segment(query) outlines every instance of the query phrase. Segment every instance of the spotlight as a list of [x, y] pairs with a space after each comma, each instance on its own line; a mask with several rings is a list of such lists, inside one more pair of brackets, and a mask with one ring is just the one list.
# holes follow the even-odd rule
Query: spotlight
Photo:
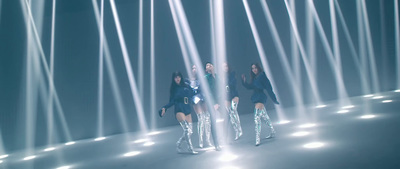
[[218, 159], [221, 161], [227, 162], [230, 161], [234, 160], [238, 157], [237, 156], [232, 154], [226, 153], [228, 154], [224, 154]]
[[342, 114], [347, 113], [350, 111], [348, 110], [341, 110], [336, 113]]
[[54, 147], [50, 147], [43, 150], [46, 151], [46, 152], [55, 150], [55, 148]]
[[286, 124], [291, 122], [289, 121], [286, 120], [278, 122], [278, 124]]
[[26, 157], [22, 160], [26, 160], [24, 161], [29, 160], [36, 158], [36, 156], [28, 156]]
[[130, 152], [123, 155], [126, 157], [134, 156], [140, 154], [140, 152], [138, 151], [132, 151], [134, 152]]
[[382, 101], [382, 103], [389, 103], [393, 101], [391, 100], [386, 100]]
[[314, 142], [310, 143], [303, 145], [304, 148], [319, 148], [323, 146], [324, 144], [320, 142]]
[[95, 139], [94, 140], [94, 141], [98, 141], [105, 140], [107, 138], [105, 137], [99, 137]]
[[356, 107], [353, 105], [350, 105], [342, 107], [344, 109], [348, 109]]
[[362, 116], [361, 117], [361, 118], [366, 119], [368, 119], [376, 117], [375, 115], [364, 115]]
[[148, 135], [157, 135], [161, 133], [160, 131], [156, 131], [148, 133]]
[[72, 141], [70, 142], [65, 143], [65, 145], [72, 145], [76, 143]]
[[292, 134], [292, 136], [296, 136], [297, 137], [309, 135], [309, 132], [301, 131], [302, 132], [297, 132]]
[[323, 108], [327, 106], [325, 105], [320, 105], [316, 106], [316, 108]]
[[6, 158], [10, 155], [6, 154], [5, 155], [1, 155], [0, 158], [1, 159]]
[[56, 169], [70, 169], [70, 166], [61, 166], [63, 167], [59, 167]]
[[156, 144], [153, 142], [147, 142], [143, 145], [146, 146], [150, 146]]
[[384, 97], [382, 96], [376, 96], [371, 99], [380, 99]]
[[366, 98], [373, 97], [373, 95], [371, 94], [367, 95], [362, 96]]
[[142, 143], [148, 141], [148, 139], [139, 139], [135, 141], [133, 142], [135, 143]]
[[309, 123], [301, 125], [298, 127], [303, 128], [308, 128], [316, 126], [317, 125], [312, 123]]

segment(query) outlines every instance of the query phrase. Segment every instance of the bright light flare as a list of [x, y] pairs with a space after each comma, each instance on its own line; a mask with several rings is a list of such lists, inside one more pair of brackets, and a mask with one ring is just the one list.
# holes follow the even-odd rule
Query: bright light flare
[[290, 123], [290, 121], [284, 120], [277, 123], [280, 124], [286, 124]]
[[342, 109], [350, 109], [356, 107], [353, 105], [350, 105], [342, 107]]
[[305, 148], [319, 148], [323, 146], [324, 146], [324, 144], [320, 142], [311, 142], [313, 143], [309, 143], [302, 146]]
[[128, 157], [134, 156], [140, 154], [140, 152], [138, 151], [132, 151], [134, 152], [130, 152], [123, 155], [123, 156]]
[[72, 145], [76, 143], [74, 142], [69, 142], [65, 143], [65, 145]]
[[400, 89], [396, 90], [394, 91], [396, 92], [400, 92]]
[[106, 137], [99, 137], [95, 139], [93, 140], [95, 141], [101, 141], [106, 139]]
[[313, 123], [308, 123], [306, 124], [301, 125], [298, 127], [303, 128], [309, 128], [314, 127], [317, 125]]
[[9, 155], [7, 154], [3, 155], [1, 155], [0, 158], [1, 159], [7, 158]]
[[47, 152], [49, 151], [52, 151], [56, 149], [55, 147], [50, 147], [43, 150]]
[[293, 136], [299, 137], [309, 135], [310, 133], [305, 131], [302, 131], [294, 133], [291, 135]]
[[150, 146], [156, 144], [153, 142], [147, 142], [143, 145], [146, 146]]
[[382, 96], [374, 96], [376, 97], [372, 97], [372, 99], [382, 99], [384, 97]]
[[148, 139], [139, 139], [135, 141], [133, 142], [135, 143], [142, 143], [148, 141]]
[[386, 100], [382, 101], [382, 103], [389, 103], [393, 101], [394, 100]]
[[163, 133], [159, 131], [153, 131], [155, 132], [151, 132], [146, 135], [157, 135]]
[[56, 168], [58, 169], [70, 169], [72, 167], [68, 166], [63, 166], [61, 167]]
[[221, 168], [219, 169], [241, 169], [239, 167], [231, 166], [225, 166]]
[[323, 108], [327, 106], [328, 105], [320, 105], [316, 106], [316, 108]]
[[216, 120], [217, 123], [224, 122], [224, 119], [221, 118], [219, 119]]
[[26, 161], [29, 160], [36, 158], [36, 156], [28, 156], [23, 159], [24, 160]]
[[347, 113], [350, 111], [348, 110], [341, 110], [336, 113], [342, 114]]
[[373, 115], [364, 115], [360, 117], [363, 119], [368, 119], [375, 118], [377, 116]]
[[371, 94], [367, 95], [362, 96], [366, 98], [367, 98], [375, 96]]
[[233, 154], [227, 153], [228, 154], [224, 154], [220, 156], [219, 160], [225, 162], [227, 162], [235, 160], [238, 156]]

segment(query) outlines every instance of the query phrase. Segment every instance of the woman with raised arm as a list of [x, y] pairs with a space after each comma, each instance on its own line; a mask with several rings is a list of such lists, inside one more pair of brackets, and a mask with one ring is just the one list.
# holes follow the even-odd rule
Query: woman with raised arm
[[[180, 124], [183, 129], [183, 135], [179, 139], [176, 144], [178, 153], [185, 153], [196, 154], [199, 152], [194, 151], [191, 140], [192, 130], [192, 120], [190, 111], [191, 111], [189, 99], [192, 95], [192, 92], [188, 85], [184, 81], [181, 73], [177, 71], [172, 74], [172, 81], [170, 89], [170, 99], [168, 104], [162, 107], [159, 112], [161, 117], [164, 116], [167, 109], [174, 105], [175, 109], [175, 114], [176, 118]], [[183, 142], [187, 143], [187, 150], [186, 152], [183, 146]]]
[[250, 83], [247, 83], [245, 75], [242, 75], [242, 83], [245, 88], [250, 89], [254, 91], [253, 95], [251, 96], [251, 100], [255, 105], [254, 112], [254, 116], [256, 136], [256, 146], [260, 145], [261, 122], [261, 117], [265, 120], [267, 125], [271, 131], [269, 135], [265, 138], [271, 138], [275, 136], [275, 131], [272, 124], [270, 119], [266, 111], [265, 106], [267, 99], [267, 97], [263, 90], [266, 90], [269, 96], [275, 104], [279, 104], [276, 97], [274, 93], [270, 82], [265, 73], [257, 62], [251, 65], [251, 70], [250, 75], [251, 79]]

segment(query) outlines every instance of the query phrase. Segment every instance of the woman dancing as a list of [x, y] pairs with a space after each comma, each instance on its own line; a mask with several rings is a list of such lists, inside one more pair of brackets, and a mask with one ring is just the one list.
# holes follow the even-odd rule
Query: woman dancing
[[[191, 140], [192, 128], [192, 120], [190, 112], [190, 106], [189, 99], [192, 95], [192, 92], [187, 84], [185, 84], [180, 72], [174, 72], [172, 75], [172, 81], [170, 89], [170, 98], [169, 103], [161, 108], [160, 113], [160, 117], [164, 116], [165, 112], [173, 105], [175, 106], [175, 114], [176, 118], [180, 124], [183, 129], [183, 135], [179, 139], [176, 144], [178, 153], [186, 153], [195, 154], [199, 153], [195, 151], [194, 152]], [[186, 152], [182, 146], [183, 142], [187, 142], [187, 150]]]
[[223, 65], [225, 73], [226, 73], [227, 77], [225, 88], [226, 88], [226, 108], [229, 115], [232, 126], [235, 131], [235, 140], [239, 139], [239, 138], [242, 134], [242, 130], [238, 113], [237, 108], [239, 101], [239, 97], [238, 92], [236, 88], [237, 80], [236, 82], [235, 72], [231, 70], [228, 64], [224, 63]]
[[207, 110], [207, 108], [204, 102], [204, 98], [201, 92], [200, 83], [197, 76], [197, 69], [196, 65], [192, 65], [192, 75], [189, 80], [190, 82], [190, 86], [192, 89], [193, 93], [192, 102], [193, 108], [197, 116], [198, 120], [197, 127], [199, 139], [199, 147], [203, 149], [203, 139], [204, 135], [202, 134], [205, 134], [206, 140], [206, 144], [207, 142], [208, 146], [213, 146], [211, 143], [210, 139], [211, 135], [211, 127], [210, 114]]
[[255, 105], [254, 112], [254, 116], [256, 136], [256, 145], [257, 147], [260, 143], [261, 121], [261, 117], [265, 120], [271, 131], [269, 135], [265, 138], [270, 138], [274, 137], [276, 132], [273, 127], [264, 105], [266, 104], [267, 98], [266, 94], [264, 93], [264, 89], [266, 90], [269, 96], [275, 104], [279, 104], [274, 93], [270, 82], [265, 73], [257, 62], [251, 65], [251, 71], [250, 73], [251, 79], [250, 83], [247, 83], [245, 75], [242, 75], [242, 83], [246, 89], [250, 89], [254, 91], [253, 95], [251, 96], [251, 100]]

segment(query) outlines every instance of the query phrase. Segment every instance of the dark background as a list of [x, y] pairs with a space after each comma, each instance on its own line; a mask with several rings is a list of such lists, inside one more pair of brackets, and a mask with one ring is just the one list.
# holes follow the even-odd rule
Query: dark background
[[[73, 140], [77, 140], [97, 137], [97, 108], [99, 35], [91, 0], [57, 0], [55, 34], [55, 49], [54, 81]], [[26, 25], [20, 2], [16, 0], [2, 0], [0, 12], [0, 128], [4, 146], [6, 152], [24, 149], [25, 143], [27, 68], [27, 37]], [[179, 70], [187, 75], [168, 2], [167, 0], [155, 0], [155, 25], [156, 101], [157, 109], [168, 102], [172, 71]], [[382, 0], [366, 0], [369, 20], [380, 87], [378, 91], [386, 91], [396, 89], [396, 65], [394, 35], [394, 1]], [[227, 58], [230, 65], [238, 74], [249, 74], [251, 62], [260, 62], [257, 50], [242, 1], [238, 0], [225, 1], [225, 23]], [[260, 1], [249, 0], [249, 4], [270, 65], [276, 87], [282, 107], [295, 107], [293, 93], [280, 61]], [[130, 131], [139, 131], [139, 124], [124, 64], [121, 50], [109, 1], [105, 1], [105, 30], [122, 96]], [[207, 0], [182, 0], [190, 27], [203, 63], [212, 60], [211, 55], [209, 5]], [[139, 0], [116, 0], [116, 4], [136, 79], [138, 77], [138, 50]], [[337, 99], [335, 78], [324, 51], [319, 35], [316, 31], [317, 80], [320, 96], [324, 102]], [[359, 74], [351, 55], [349, 47], [337, 16], [344, 82], [349, 96], [363, 95]], [[150, 114], [155, 112], [150, 112], [150, 0], [144, 0], [143, 32], [144, 44], [144, 97], [142, 101], [147, 121], [150, 127]], [[104, 135], [111, 135], [123, 132], [121, 127], [107, 71], [104, 71]], [[285, 50], [291, 60], [290, 22], [283, 0], [267, 0]], [[52, 1], [43, 2], [44, 8], [43, 17], [32, 7], [34, 18], [43, 18], [43, 24], [39, 30], [42, 34], [41, 40], [46, 57], [50, 59], [51, 18]], [[358, 50], [358, 36], [356, 0], [339, 0], [354, 43]], [[45, 112], [43, 108], [44, 103], [40, 96], [34, 100], [37, 101], [37, 113], [35, 135], [35, 146], [46, 146], [47, 130]], [[329, 6], [328, 0], [314, 2], [328, 39], [332, 46]], [[306, 45], [305, 0], [296, 0], [296, 12], [300, 34], [304, 45]], [[250, 100], [251, 92], [238, 85], [240, 95], [239, 114], [252, 113], [253, 106]], [[303, 98], [306, 104], [312, 104], [309, 85], [303, 63], [301, 71]], [[155, 119], [158, 128], [177, 124], [171, 109], [166, 117]], [[57, 142], [66, 142], [59, 120], [55, 120], [55, 129], [58, 134]], [[40, 6], [39, 1], [33, 0], [31, 4]], [[272, 104], [268, 103], [266, 108], [273, 109]], [[289, 115], [296, 112], [285, 112]]]

